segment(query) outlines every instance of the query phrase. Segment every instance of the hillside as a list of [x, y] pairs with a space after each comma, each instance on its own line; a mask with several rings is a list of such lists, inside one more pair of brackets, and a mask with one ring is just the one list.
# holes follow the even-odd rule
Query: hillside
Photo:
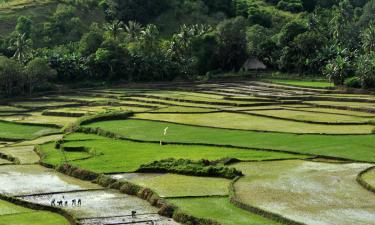
[[[62, 4], [76, 6], [78, 5], [70, 2], [72, 1], [56, 0], [0, 0], [0, 32], [1, 36], [5, 36], [13, 31], [17, 23], [17, 19], [21, 16], [26, 16], [32, 19], [35, 24], [41, 24], [46, 21], [52, 16], [56, 9], [58, 4]], [[103, 12], [99, 8], [95, 8], [88, 10], [85, 8], [79, 6], [76, 9], [76, 15], [80, 17], [83, 22], [88, 25], [94, 22], [104, 22], [104, 16]]]

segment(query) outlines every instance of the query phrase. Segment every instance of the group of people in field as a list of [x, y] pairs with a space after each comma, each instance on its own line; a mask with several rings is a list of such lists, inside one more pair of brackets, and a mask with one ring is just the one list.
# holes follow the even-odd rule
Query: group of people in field
[[[62, 200], [57, 201], [56, 199], [52, 199], [51, 204], [51, 206], [67, 207], [69, 205], [69, 201], [64, 198], [66, 197], [62, 196]], [[72, 199], [71, 201], [71, 205], [74, 206], [81, 206], [82, 204], [82, 200], [80, 199]]]

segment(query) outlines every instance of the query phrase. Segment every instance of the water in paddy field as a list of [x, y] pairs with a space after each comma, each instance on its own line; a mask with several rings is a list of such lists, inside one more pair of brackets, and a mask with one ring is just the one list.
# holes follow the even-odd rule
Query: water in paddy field
[[352, 224], [371, 225], [375, 224], [375, 195], [362, 187], [355, 180], [358, 173], [371, 166], [373, 164], [357, 163], [327, 163], [298, 160], [288, 160], [283, 161], [252, 163], [240, 163], [234, 166], [245, 171], [245, 177], [241, 178], [235, 185], [235, 189], [238, 197], [245, 203], [286, 217], [287, 218], [307, 224], [316, 225], [333, 225]]
[[[0, 193], [18, 197], [27, 201], [48, 205], [54, 200], [56, 205], [62, 200], [62, 207], [75, 216], [84, 224], [90, 225], [119, 224], [148, 224], [171, 225], [178, 224], [169, 218], [162, 217], [157, 214], [157, 208], [153, 207], [147, 202], [136, 197], [123, 194], [116, 190], [105, 189], [97, 185], [67, 176], [50, 169], [45, 168], [38, 165], [4, 165], [0, 167], [0, 178], [1, 182], [0, 189]], [[134, 218], [130, 217], [133, 210], [137, 211], [137, 216]], [[78, 205], [78, 200], [81, 200], [81, 205]], [[76, 199], [75, 204], [72, 203]]]

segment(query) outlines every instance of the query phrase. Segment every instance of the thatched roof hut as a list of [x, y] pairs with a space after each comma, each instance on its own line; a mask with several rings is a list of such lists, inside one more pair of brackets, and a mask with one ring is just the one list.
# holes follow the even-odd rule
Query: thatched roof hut
[[246, 71], [251, 70], [262, 70], [267, 69], [267, 66], [265, 64], [255, 57], [251, 57], [249, 58], [248, 58], [242, 67], [242, 69]]

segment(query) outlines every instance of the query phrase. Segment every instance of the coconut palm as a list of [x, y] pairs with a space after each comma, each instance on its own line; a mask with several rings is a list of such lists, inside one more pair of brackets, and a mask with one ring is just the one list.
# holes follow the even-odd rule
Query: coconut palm
[[20, 62], [25, 63], [26, 58], [28, 53], [30, 49], [31, 43], [29, 39], [27, 39], [25, 34], [18, 34], [15, 40], [12, 45], [14, 46], [12, 46], [15, 50], [15, 54], [14, 52], [13, 58], [19, 61]]
[[142, 25], [139, 23], [135, 21], [130, 21], [124, 26], [125, 30], [125, 31], [128, 35], [130, 41], [134, 41], [139, 37], [142, 30]]
[[362, 35], [362, 39], [363, 45], [362, 44], [363, 50], [367, 53], [369, 53], [375, 51], [375, 26], [373, 23], [371, 26], [364, 31]]
[[114, 40], [117, 40], [118, 37], [124, 29], [124, 25], [122, 21], [116, 20], [115, 20], [111, 22], [113, 23], [108, 23], [104, 25], [105, 30], [107, 31]]

